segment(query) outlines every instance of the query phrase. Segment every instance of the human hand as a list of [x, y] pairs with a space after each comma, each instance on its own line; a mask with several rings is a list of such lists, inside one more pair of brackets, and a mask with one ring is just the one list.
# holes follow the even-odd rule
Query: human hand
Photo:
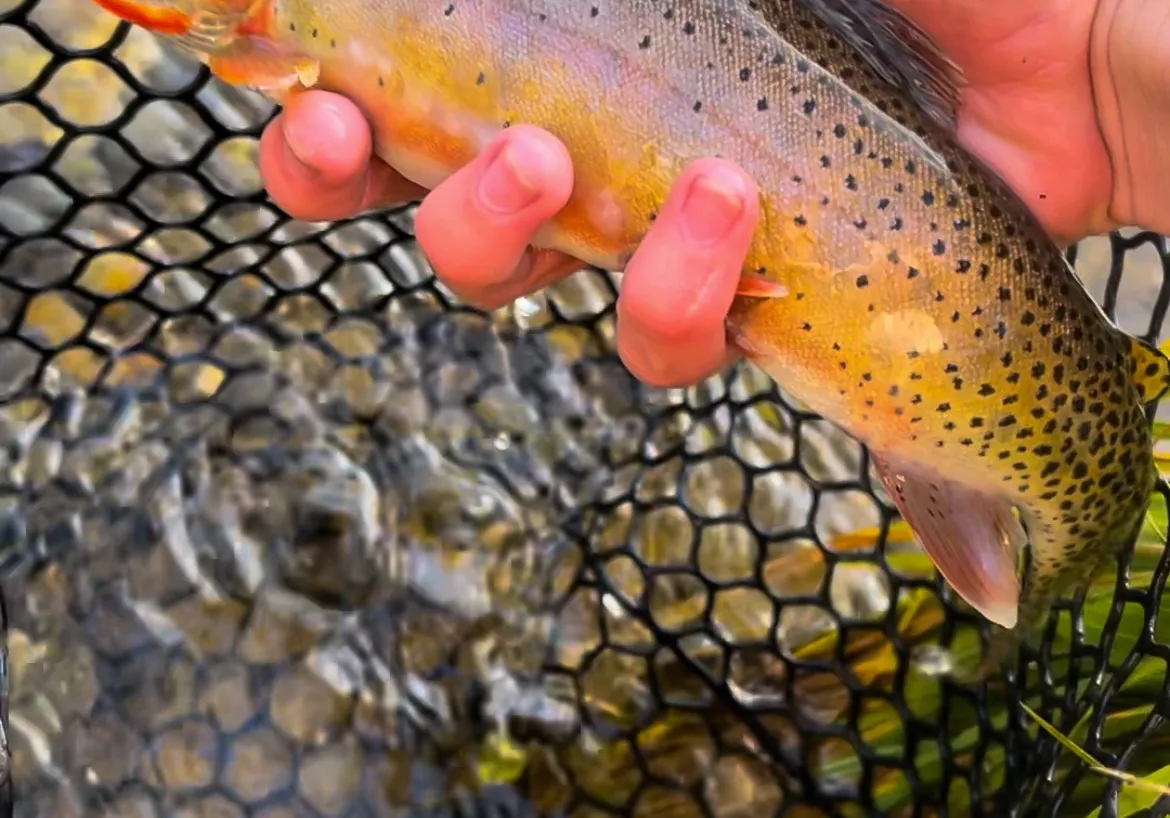
[[[989, 3], [984, 0], [890, 0], [892, 4], [929, 33], [962, 70], [966, 80], [958, 126], [958, 141], [997, 171], [1037, 215], [1049, 233], [1065, 244], [1127, 224], [1142, 224], [1153, 229], [1164, 227], [1149, 207], [1128, 201], [1135, 183], [1125, 165], [1141, 164], [1139, 171], [1164, 186], [1157, 162], [1149, 160], [1162, 128], [1132, 127], [1127, 130], [1122, 152], [1106, 120], [1120, 116], [1106, 109], [1126, 108], [1124, 97], [1142, 96], [1136, 77], [1118, 76], [1117, 50], [1138, 53], [1135, 31], [1144, 26], [1157, 38], [1170, 21], [1166, 7], [1140, 0], [1016, 0], [1010, 3]], [[1105, 43], [1100, 32], [1116, 29], [1120, 43]], [[1108, 99], [1101, 89], [1113, 84], [1120, 99]], [[1133, 104], [1157, 108], [1148, 98]], [[1115, 75], [1106, 81], [1103, 72]]]
[[[347, 218], [366, 209], [422, 199], [415, 225], [417, 238], [440, 279], [463, 298], [483, 308], [496, 308], [582, 268], [584, 263], [560, 253], [534, 250], [528, 245], [534, 232], [564, 206], [572, 190], [573, 171], [567, 151], [551, 134], [526, 125], [506, 129], [482, 154], [430, 193], [410, 182], [373, 156], [370, 129], [357, 107], [341, 96], [316, 90], [294, 96], [262, 135], [259, 169], [272, 200], [294, 218], [319, 221]], [[677, 181], [654, 224], [626, 268], [617, 305], [617, 347], [622, 360], [635, 376], [653, 386], [682, 386], [696, 382], [734, 361], [736, 353], [727, 345], [724, 320], [731, 304], [758, 215], [758, 196], [752, 180], [738, 167], [717, 158], [692, 163]]]

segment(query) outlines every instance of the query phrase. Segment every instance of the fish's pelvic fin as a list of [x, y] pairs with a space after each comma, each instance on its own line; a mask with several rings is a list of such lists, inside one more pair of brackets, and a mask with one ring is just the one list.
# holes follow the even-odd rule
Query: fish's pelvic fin
[[1170, 386], [1170, 360], [1162, 349], [1156, 348], [1137, 338], [1130, 337], [1131, 374], [1142, 403], [1147, 404], [1160, 400]]
[[922, 473], [914, 467], [903, 467], [894, 460], [875, 454], [873, 458], [876, 471], [903, 518], [915, 533], [916, 537], [943, 577], [959, 596], [989, 620], [1006, 629], [1014, 628], [1017, 622], [1020, 587], [1017, 569], [1018, 552], [1028, 539], [1009, 502], [976, 491], [939, 475]]
[[922, 111], [944, 129], [951, 132], [956, 130], [964, 76], [960, 68], [923, 29], [890, 4], [889, 0], [777, 0], [799, 3], [821, 18], [835, 33], [856, 49], [887, 83], [909, 95]]
[[297, 51], [280, 46], [260, 35], [245, 35], [236, 38], [228, 45], [210, 54], [207, 59], [208, 67], [214, 75], [229, 84], [250, 87], [262, 92], [276, 94], [297, 90], [297, 86], [310, 89], [318, 80], [319, 66], [316, 61]]
[[740, 278], [735, 295], [752, 298], [779, 298], [787, 296], [789, 291], [785, 286], [758, 273], [743, 273]]

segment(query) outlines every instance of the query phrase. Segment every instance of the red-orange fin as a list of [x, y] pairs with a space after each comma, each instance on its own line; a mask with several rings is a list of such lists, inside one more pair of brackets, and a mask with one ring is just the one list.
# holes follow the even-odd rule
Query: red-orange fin
[[251, 87], [264, 92], [285, 92], [298, 86], [311, 87], [317, 82], [318, 66], [316, 61], [298, 52], [279, 47], [261, 36], [244, 36], [236, 39], [228, 46], [208, 56], [207, 61], [210, 71], [226, 83]]
[[193, 21], [190, 15], [173, 8], [135, 0], [95, 0], [98, 6], [119, 18], [149, 31], [160, 34], [174, 36], [185, 34], [191, 29]]
[[788, 290], [784, 285], [756, 273], [742, 273], [735, 293], [740, 296], [755, 298], [780, 298], [788, 295]]
[[990, 621], [1009, 630], [1017, 624], [1020, 590], [1016, 561], [1018, 551], [1026, 542], [1026, 534], [1005, 500], [989, 496], [942, 476], [921, 474], [911, 466], [901, 466], [892, 459], [873, 454], [875, 469], [902, 516], [944, 578], [957, 594]]

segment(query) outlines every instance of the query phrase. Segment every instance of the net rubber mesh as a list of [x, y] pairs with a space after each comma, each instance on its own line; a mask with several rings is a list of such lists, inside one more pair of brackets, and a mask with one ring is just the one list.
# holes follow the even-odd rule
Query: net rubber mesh
[[[629, 375], [613, 352], [615, 282], [592, 270], [489, 315], [466, 307], [437, 283], [412, 237], [411, 207], [326, 225], [291, 222], [265, 198], [256, 169], [257, 135], [273, 110], [79, 0], [0, 1], [0, 580], [7, 602], [6, 735], [16, 816], [371, 818], [375, 816], [770, 816], [1167, 814], [1166, 804], [1095, 773], [1036, 726], [1023, 704], [1061, 729], [1102, 764], [1145, 776], [1166, 764], [1170, 616], [1158, 614], [1167, 572], [1165, 486], [1160, 486], [1140, 540], [1081, 596], [1062, 604], [1018, 672], [973, 688], [948, 674], [978, 648], [983, 624], [943, 586], [872, 478], [865, 450], [744, 365], [687, 390], [647, 390]], [[1079, 274], [1123, 329], [1157, 342], [1169, 299], [1170, 254], [1162, 237], [1130, 230], [1087, 240], [1071, 251]]]

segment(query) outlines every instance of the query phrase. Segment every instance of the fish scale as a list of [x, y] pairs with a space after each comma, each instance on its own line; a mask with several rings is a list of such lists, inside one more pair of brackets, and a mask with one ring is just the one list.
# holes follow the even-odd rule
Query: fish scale
[[[525, 122], [560, 137], [575, 165], [571, 199], [533, 242], [609, 270], [623, 270], [686, 164], [712, 154], [733, 160], [753, 176], [760, 190], [760, 217], [727, 322], [730, 338], [786, 391], [866, 444], [885, 488], [947, 581], [970, 604], [1003, 628], [1038, 622], [1059, 592], [1123, 543], [1139, 522], [1156, 475], [1144, 407], [1170, 384], [1170, 364], [1159, 352], [1115, 329], [1078, 281], [1068, 263], [1018, 196], [954, 138], [959, 74], [919, 29], [879, 0], [333, 0], [180, 0], [172, 4], [95, 0], [111, 11], [194, 49], [221, 78], [262, 89], [279, 101], [305, 84], [339, 92], [354, 100], [372, 123], [377, 154], [414, 182], [430, 189], [475, 157], [505, 128]], [[1017, 551], [1032, 545], [1022, 592], [1017, 575]]]

